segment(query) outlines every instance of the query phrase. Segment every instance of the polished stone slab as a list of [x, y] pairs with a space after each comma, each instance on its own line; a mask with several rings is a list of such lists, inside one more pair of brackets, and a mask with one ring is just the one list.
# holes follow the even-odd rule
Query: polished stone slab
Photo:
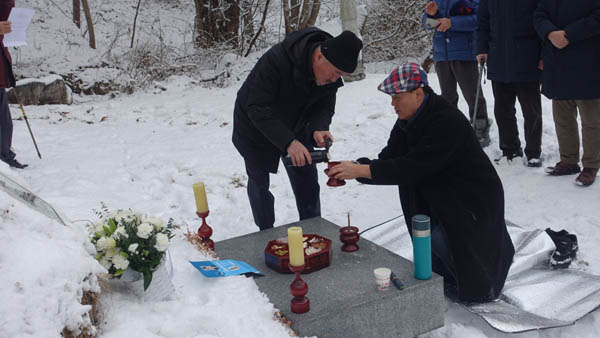
[[[254, 277], [258, 287], [285, 316], [292, 321], [292, 328], [302, 336], [317, 336], [321, 338], [413, 337], [443, 326], [445, 307], [442, 278], [434, 273], [430, 280], [423, 281], [413, 278], [413, 263], [382, 247], [363, 238], [358, 242], [361, 249], [353, 253], [342, 252], [338, 226], [322, 218], [317, 217], [222, 241], [215, 244], [216, 253], [222, 259], [234, 259], [246, 261], [266, 275], [262, 277]], [[291, 294], [288, 287], [294, 278], [292, 274], [280, 274], [267, 267], [264, 258], [264, 249], [270, 240], [287, 236], [287, 228], [291, 226], [302, 226], [304, 234], [318, 234], [332, 240], [332, 258], [330, 267], [302, 276], [309, 286], [308, 296], [311, 303], [311, 310], [304, 314], [293, 314], [290, 309]], [[392, 285], [388, 291], [377, 291], [373, 271], [377, 267], [389, 267], [400, 279], [404, 285], [404, 290], [399, 290]]]

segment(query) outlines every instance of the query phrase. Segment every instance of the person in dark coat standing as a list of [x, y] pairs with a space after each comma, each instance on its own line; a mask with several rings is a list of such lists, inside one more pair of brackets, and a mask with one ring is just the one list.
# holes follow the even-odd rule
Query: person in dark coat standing
[[[540, 0], [535, 15], [535, 28], [543, 43], [542, 55], [544, 64], [542, 79], [542, 93], [552, 100], [553, 117], [559, 146], [560, 160], [556, 165], [545, 170], [551, 175], [567, 175], [580, 173], [574, 182], [581, 187], [593, 185], [600, 166], [600, 0], [561, 1], [555, 0]], [[583, 152], [582, 162], [583, 170], [579, 167], [579, 154], [580, 142], [577, 118], [578, 111], [581, 117]]]
[[335, 38], [318, 28], [307, 28], [290, 34], [281, 42], [269, 49], [259, 60], [238, 92], [234, 110], [233, 143], [244, 159], [248, 178], [247, 191], [255, 223], [262, 230], [274, 227], [274, 198], [269, 189], [269, 173], [277, 173], [280, 156], [289, 155], [294, 166], [285, 166], [295, 197], [300, 220], [320, 216], [319, 187], [316, 168], [309, 153], [313, 146], [324, 147], [326, 140], [335, 141], [328, 129], [334, 115], [337, 89], [343, 85], [341, 76], [355, 70], [362, 43], [351, 31], [345, 31]]
[[11, 24], [7, 20], [11, 11], [14, 6], [14, 0], [0, 0], [0, 47], [1, 51], [0, 70], [0, 159], [11, 167], [22, 169], [28, 166], [26, 164], [22, 164], [15, 159], [16, 155], [12, 149], [12, 141], [13, 127], [11, 114], [8, 103], [6, 88], [15, 87], [15, 80], [12, 68], [12, 61], [10, 53], [3, 43], [4, 35], [11, 32]]
[[517, 125], [515, 103], [518, 97], [524, 118], [525, 154], [527, 158], [526, 164], [530, 167], [541, 167], [542, 115], [540, 87], [541, 67], [541, 42], [534, 29], [533, 14], [536, 8], [538, 0], [481, 0], [478, 13], [477, 44], [477, 61], [487, 63], [487, 77], [491, 80], [495, 100], [494, 113], [499, 132], [499, 144], [502, 154], [496, 161], [504, 159], [511, 161], [515, 158], [522, 158], [523, 154]]
[[432, 227], [431, 237], [433, 270], [444, 277], [445, 284], [456, 288], [458, 299], [462, 301], [477, 302], [489, 301], [497, 298], [501, 292], [514, 255], [514, 249], [504, 220], [504, 194], [502, 184], [492, 164], [480, 146], [473, 130], [461, 111], [433, 92], [428, 85], [426, 73], [415, 63], [395, 68], [390, 76], [379, 85], [379, 90], [392, 96], [392, 104], [398, 116], [387, 143], [376, 159], [359, 158], [356, 163], [344, 161], [330, 170], [329, 174], [338, 179], [356, 179], [362, 183], [398, 186], [401, 204], [408, 229], [411, 234], [411, 218], [417, 214], [430, 215]]
[[[423, 26], [427, 29], [435, 29], [433, 40], [433, 50], [436, 72], [440, 83], [441, 95], [451, 103], [457, 106], [459, 99], [457, 88], [457, 83], [469, 107], [469, 117], [475, 119], [476, 134], [482, 147], [490, 145], [489, 131], [492, 121], [488, 116], [486, 102], [483, 91], [479, 91], [479, 97], [476, 108], [477, 88], [481, 86], [478, 82], [478, 67], [475, 57], [475, 32], [477, 25], [477, 8], [480, 0], [435, 0], [427, 2], [422, 20]], [[474, 115], [476, 110], [478, 116], [474, 117]]]

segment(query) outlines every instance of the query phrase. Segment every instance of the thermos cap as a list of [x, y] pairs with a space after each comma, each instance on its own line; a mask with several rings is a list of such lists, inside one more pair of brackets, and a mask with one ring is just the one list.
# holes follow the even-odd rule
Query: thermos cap
[[412, 216], [412, 226], [413, 230], [422, 231], [430, 230], [430, 217], [426, 215], [419, 214]]

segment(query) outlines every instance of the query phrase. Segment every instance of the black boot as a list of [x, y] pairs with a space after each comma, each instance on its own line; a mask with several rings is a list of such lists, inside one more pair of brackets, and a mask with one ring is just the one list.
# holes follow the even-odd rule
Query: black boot
[[13, 159], [7, 160], [2, 159], [2, 161], [4, 161], [6, 163], [11, 167], [19, 169], [23, 169], [27, 167], [29, 165], [27, 164], [22, 164], [19, 162], [14, 158]]
[[489, 131], [493, 121], [492, 119], [476, 119], [475, 122], [475, 132], [478, 140], [482, 148], [487, 147], [491, 142], [489, 135]]

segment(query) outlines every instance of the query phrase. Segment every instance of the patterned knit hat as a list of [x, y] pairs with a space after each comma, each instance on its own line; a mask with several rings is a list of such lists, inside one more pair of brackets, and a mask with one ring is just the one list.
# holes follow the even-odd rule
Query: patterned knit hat
[[411, 91], [428, 85], [427, 76], [424, 70], [416, 63], [408, 63], [394, 69], [391, 73], [377, 88], [379, 90], [389, 95], [392, 95]]

